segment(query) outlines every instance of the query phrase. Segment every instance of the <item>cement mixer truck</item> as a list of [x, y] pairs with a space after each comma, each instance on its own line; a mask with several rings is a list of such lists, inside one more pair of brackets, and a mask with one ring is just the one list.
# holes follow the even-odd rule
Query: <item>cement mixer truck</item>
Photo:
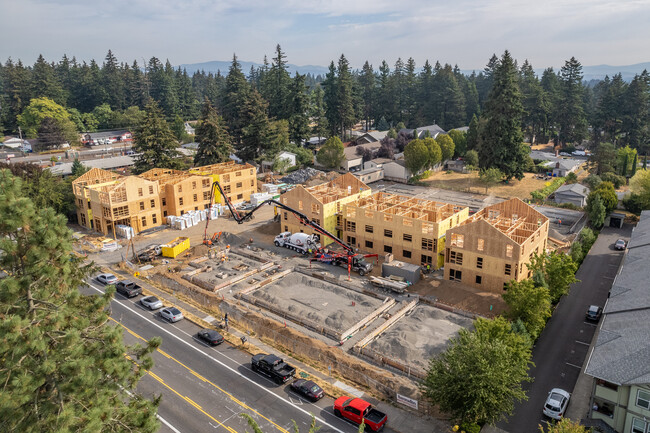
[[283, 247], [294, 250], [304, 255], [315, 252], [317, 250], [322, 246], [318, 242], [319, 238], [318, 235], [302, 233], [283, 232], [274, 238], [274, 244], [279, 247]]

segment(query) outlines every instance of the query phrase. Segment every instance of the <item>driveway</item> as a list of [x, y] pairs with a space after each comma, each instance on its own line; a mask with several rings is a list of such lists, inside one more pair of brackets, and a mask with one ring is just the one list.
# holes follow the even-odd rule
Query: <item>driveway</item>
[[533, 349], [533, 360], [535, 367], [531, 369], [530, 376], [535, 378], [533, 383], [524, 385], [529, 399], [515, 406], [515, 413], [507, 421], [499, 423], [498, 427], [512, 433], [529, 433], [538, 432], [538, 425], [549, 421], [542, 416], [542, 408], [548, 393], [552, 388], [557, 387], [572, 393], [596, 329], [596, 325], [585, 321], [585, 312], [590, 304], [604, 305], [623, 256], [623, 252], [614, 250], [613, 245], [618, 238], [629, 239], [633, 226], [625, 225], [622, 229], [604, 228], [577, 273], [577, 277], [580, 281], [572, 286], [569, 295], [564, 297], [559, 304]]

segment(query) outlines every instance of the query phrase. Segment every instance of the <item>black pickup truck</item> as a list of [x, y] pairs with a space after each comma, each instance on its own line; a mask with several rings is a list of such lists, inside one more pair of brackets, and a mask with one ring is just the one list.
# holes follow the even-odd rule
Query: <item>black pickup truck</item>
[[129, 298], [135, 297], [136, 296], [142, 294], [142, 290], [141, 286], [140, 286], [135, 283], [131, 281], [119, 281], [116, 285], [116, 292], [120, 293]]
[[279, 384], [285, 383], [295, 375], [295, 368], [284, 362], [283, 359], [275, 355], [261, 353], [253, 356], [251, 362], [252, 370], [268, 377], [272, 380]]

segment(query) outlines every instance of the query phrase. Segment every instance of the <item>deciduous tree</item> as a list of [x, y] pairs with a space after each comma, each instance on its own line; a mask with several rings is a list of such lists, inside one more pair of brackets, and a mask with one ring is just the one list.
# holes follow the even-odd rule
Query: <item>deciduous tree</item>
[[412, 176], [418, 175], [422, 169], [426, 167], [430, 159], [430, 155], [428, 149], [422, 140], [417, 139], [410, 142], [404, 149], [404, 161], [407, 169], [408, 169]]
[[489, 187], [493, 186], [503, 180], [504, 175], [499, 169], [495, 168], [489, 168], [480, 171], [479, 176], [481, 183], [483, 183], [486, 189], [486, 195], [488, 192]]
[[539, 336], [545, 325], [547, 320], [551, 317], [551, 299], [548, 288], [542, 287], [536, 287], [532, 279], [527, 279], [520, 281], [512, 280], [507, 283], [507, 290], [502, 296], [508, 306], [507, 317], [514, 321], [521, 320], [524, 324], [529, 335], [534, 340]]
[[450, 160], [453, 156], [455, 151], [455, 146], [454, 142], [450, 136], [446, 134], [440, 134], [436, 139], [436, 141], [439, 145], [442, 152], [442, 161]]
[[329, 169], [337, 169], [345, 157], [344, 148], [341, 140], [337, 137], [330, 137], [320, 149], [316, 157], [318, 162]]

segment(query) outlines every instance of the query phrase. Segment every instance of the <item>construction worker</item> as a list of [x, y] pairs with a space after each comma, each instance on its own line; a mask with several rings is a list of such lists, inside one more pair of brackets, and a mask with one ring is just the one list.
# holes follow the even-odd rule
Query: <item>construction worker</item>
[[226, 311], [224, 318], [224, 322], [226, 331], [228, 331], [228, 324], [229, 320], [228, 318], [228, 314]]

